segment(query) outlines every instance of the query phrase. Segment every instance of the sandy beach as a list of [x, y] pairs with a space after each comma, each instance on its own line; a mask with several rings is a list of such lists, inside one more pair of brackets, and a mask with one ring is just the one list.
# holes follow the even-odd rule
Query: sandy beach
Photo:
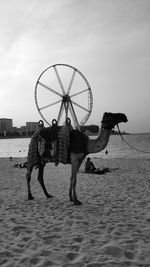
[[[38, 267], [60, 266], [65, 267], [103, 267], [150, 266], [150, 159], [102, 159], [94, 158], [93, 160], [96, 166], [100, 168], [107, 167], [112, 171], [102, 175], [85, 174], [82, 165], [78, 176], [78, 183], [77, 187], [78, 197], [83, 204], [82, 206], [74, 206], [69, 200], [68, 194], [70, 171], [70, 165], [64, 165], [60, 164], [57, 168], [52, 164], [47, 164], [45, 168], [45, 183], [48, 190], [54, 197], [53, 199], [46, 199], [37, 180], [37, 170], [33, 171], [31, 186], [35, 199], [31, 201], [27, 200], [26, 175], [26, 168], [13, 168], [14, 162], [7, 158], [1, 158], [0, 163], [0, 266], [7, 267], [29, 267], [33, 266]], [[15, 159], [16, 162], [21, 163], [25, 159]]]

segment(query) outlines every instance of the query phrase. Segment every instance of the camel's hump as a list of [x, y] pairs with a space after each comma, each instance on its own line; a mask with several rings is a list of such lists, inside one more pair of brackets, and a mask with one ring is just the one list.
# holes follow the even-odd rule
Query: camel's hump
[[87, 151], [87, 145], [88, 137], [84, 134], [78, 130], [72, 130], [70, 134], [70, 152], [73, 153], [86, 153]]

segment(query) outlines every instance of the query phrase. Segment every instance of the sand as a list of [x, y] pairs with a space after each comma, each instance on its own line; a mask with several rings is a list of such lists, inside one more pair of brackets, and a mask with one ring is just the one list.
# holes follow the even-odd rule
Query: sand
[[[31, 201], [27, 200], [26, 179], [25, 177], [26, 169], [13, 168], [13, 162], [8, 159], [0, 159], [0, 266], [20, 267], [22, 266], [29, 267], [33, 266], [38, 267], [58, 266], [67, 267], [94, 267], [105, 266], [109, 267], [144, 266], [150, 266], [150, 159], [96, 159], [95, 157], [94, 162], [97, 167], [108, 167], [112, 171], [102, 175], [84, 174], [82, 165], [78, 177], [78, 183], [77, 187], [78, 197], [83, 204], [82, 206], [75, 206], [69, 201], [68, 194], [70, 171], [70, 166], [60, 164], [57, 168], [52, 164], [47, 164], [44, 177], [47, 189], [55, 197], [52, 199], [46, 199], [36, 178], [38, 170], [34, 170], [31, 185], [33, 194], [35, 199]], [[24, 162], [24, 159], [18, 159], [18, 163]]]

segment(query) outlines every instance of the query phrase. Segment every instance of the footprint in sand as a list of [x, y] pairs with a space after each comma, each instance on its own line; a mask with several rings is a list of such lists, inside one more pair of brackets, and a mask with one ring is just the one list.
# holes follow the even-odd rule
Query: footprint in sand
[[124, 257], [128, 259], [128, 260], [132, 260], [134, 258], [135, 254], [133, 251], [125, 249], [121, 247], [120, 246], [120, 245], [116, 243], [116, 244], [112, 242], [113, 243], [106, 244], [101, 248], [105, 254], [112, 256], [116, 258], [124, 258]]
[[81, 266], [83, 265], [80, 265], [84, 263], [85, 255], [82, 253], [72, 252], [68, 252], [65, 257], [64, 260], [64, 262], [63, 267], [72, 266]]
[[12, 259], [14, 255], [13, 252], [12, 252], [8, 250], [4, 249], [5, 250], [0, 251], [0, 266], [2, 266], [4, 264], [8, 263], [10, 259], [11, 260]]
[[27, 256], [22, 256], [20, 260], [19, 261], [17, 266], [48, 266], [46, 265], [42, 265], [42, 260], [41, 258], [36, 256], [33, 257], [29, 255]]
[[22, 231], [24, 231], [28, 232], [28, 228], [26, 226], [18, 225], [17, 226], [13, 226], [12, 229], [13, 233], [14, 231], [15, 236], [21, 235], [19, 234], [22, 233]]
[[83, 241], [83, 238], [79, 236], [80, 237], [76, 237], [72, 239], [74, 240], [72, 241], [80, 243]]
[[45, 245], [49, 245], [53, 243], [55, 241], [61, 239], [61, 236], [57, 234], [53, 233], [55, 234], [47, 235], [46, 235], [42, 237], [43, 239], [43, 241]]

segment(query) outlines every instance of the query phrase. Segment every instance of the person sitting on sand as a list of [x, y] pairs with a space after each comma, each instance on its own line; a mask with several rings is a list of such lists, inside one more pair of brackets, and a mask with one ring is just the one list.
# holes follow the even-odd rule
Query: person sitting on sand
[[85, 171], [86, 173], [99, 174], [105, 174], [106, 172], [110, 172], [110, 169], [108, 168], [103, 168], [101, 171], [100, 169], [95, 167], [93, 162], [91, 161], [90, 157], [88, 157], [85, 163]]
[[90, 158], [91, 157], [88, 157], [85, 164], [85, 172], [88, 173], [94, 173], [96, 169], [96, 168]]

